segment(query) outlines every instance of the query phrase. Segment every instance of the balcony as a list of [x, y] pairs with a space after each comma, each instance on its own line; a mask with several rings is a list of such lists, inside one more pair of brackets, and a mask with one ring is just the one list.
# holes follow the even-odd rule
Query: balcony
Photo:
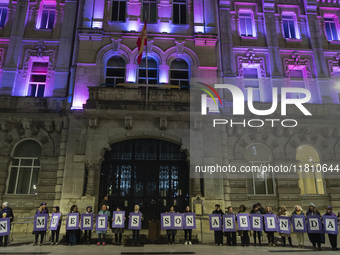
[[183, 89], [178, 86], [170, 85], [156, 85], [134, 84], [118, 84], [120, 85], [111, 86], [89, 87], [89, 98], [84, 106], [84, 109], [118, 110], [138, 110], [161, 111], [189, 111], [190, 101], [190, 93], [189, 89]]
[[5, 113], [54, 113], [64, 111], [66, 106], [66, 100], [63, 98], [56, 98], [44, 97], [40, 98], [36, 97], [28, 97], [6, 96], [0, 96], [0, 112]]

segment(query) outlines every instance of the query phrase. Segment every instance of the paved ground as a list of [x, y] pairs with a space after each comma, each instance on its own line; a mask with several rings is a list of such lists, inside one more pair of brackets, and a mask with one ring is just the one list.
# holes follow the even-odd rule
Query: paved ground
[[192, 254], [203, 255], [214, 254], [218, 255], [225, 254], [240, 254], [244, 255], [265, 254], [271, 254], [276, 255], [285, 254], [285, 255], [302, 253], [303, 254], [339, 254], [340, 251], [332, 251], [328, 248], [322, 250], [322, 252], [313, 252], [309, 247], [305, 249], [285, 247], [266, 247], [268, 246], [260, 247], [241, 247], [217, 246], [205, 244], [199, 244], [190, 246], [186, 246], [182, 244], [177, 244], [173, 246], [163, 245], [146, 245], [143, 247], [129, 247], [109, 245], [97, 247], [96, 245], [82, 245], [74, 246], [58, 245], [56, 246], [46, 245], [35, 247], [31, 245], [15, 243], [7, 247], [0, 247], [0, 254], [58, 254], [111, 254], [134, 255], [143, 254], [145, 255], [150, 254], [154, 255], [169, 254]]

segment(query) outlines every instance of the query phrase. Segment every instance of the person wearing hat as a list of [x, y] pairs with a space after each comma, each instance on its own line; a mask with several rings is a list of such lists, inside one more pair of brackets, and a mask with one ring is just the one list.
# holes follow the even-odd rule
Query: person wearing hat
[[[292, 239], [290, 234], [280, 233], [279, 235], [281, 236], [282, 244], [283, 247], [287, 246], [286, 245], [286, 239], [287, 237], [290, 247], [293, 247], [292, 243]], [[277, 215], [278, 217], [282, 216], [286, 217], [290, 217], [292, 216], [288, 213], [285, 205], [281, 205], [280, 209]]]
[[[35, 246], [39, 244], [38, 243], [39, 236], [40, 234], [40, 247], [43, 243], [43, 240], [46, 233], [46, 231], [33, 231], [33, 234], [35, 234], [35, 241], [33, 245]], [[36, 214], [46, 214], [48, 215], [49, 213], [46, 202], [42, 202], [44, 203], [41, 203], [39, 208], [37, 209]]]
[[[91, 238], [92, 230], [85, 230], [84, 233], [84, 244], [88, 244], [86, 245], [90, 244], [91, 240]], [[87, 206], [85, 214], [91, 214], [92, 212], [92, 206]]]
[[[51, 245], [57, 245], [59, 241], [59, 236], [62, 220], [62, 216], [60, 216], [58, 224], [57, 230], [51, 230], [51, 238], [52, 240]], [[60, 208], [59, 206], [55, 206], [53, 209], [53, 213], [62, 213], [60, 212]]]
[[[115, 235], [115, 243], [113, 244], [118, 245], [120, 246], [122, 242], [122, 235], [124, 232], [124, 228], [113, 228], [112, 230]], [[121, 207], [117, 207], [116, 210], [117, 212], [122, 210], [119, 208]], [[112, 218], [112, 221], [114, 221], [114, 218]], [[125, 220], [126, 220], [125, 216], [124, 219]]]
[[[321, 241], [322, 237], [321, 234], [317, 233], [308, 233], [308, 235], [309, 239], [312, 244], [313, 248], [314, 251], [318, 249], [319, 250], [321, 250]], [[321, 215], [320, 213], [316, 208], [315, 204], [311, 202], [309, 205], [309, 208], [307, 212], [306, 213], [307, 217], [309, 215], [315, 215], [320, 216], [321, 219]], [[317, 248], [316, 248], [316, 244], [319, 247]]]
[[[332, 247], [332, 250], [338, 250], [337, 245], [337, 235], [335, 234], [328, 234], [329, 240]], [[326, 210], [327, 210], [325, 214], [323, 215], [326, 216], [332, 216], [337, 217], [335, 213], [332, 212], [332, 207], [330, 206], [328, 206]]]
[[[303, 248], [304, 246], [304, 233], [298, 232], [296, 234], [298, 242], [298, 244], [299, 248]], [[302, 208], [300, 205], [295, 205], [294, 208], [294, 212], [293, 210], [292, 215], [304, 215]]]
[[[2, 219], [3, 218], [10, 218], [10, 222], [12, 222], [14, 219], [14, 215], [12, 210], [9, 206], [8, 202], [4, 202], [2, 205], [2, 208], [0, 214]], [[0, 246], [2, 246], [6, 247], [8, 242], [8, 235], [4, 236], [0, 236]], [[9, 227], [11, 230], [11, 225]], [[4, 238], [4, 243], [3, 241]]]
[[[259, 246], [262, 247], [261, 241], [262, 231], [253, 231], [254, 245], [256, 248], [257, 244], [256, 237], [257, 235], [258, 237]], [[250, 214], [257, 214], [261, 215], [261, 211], [259, 210], [260, 206], [259, 208], [258, 204], [254, 204], [253, 206], [253, 210], [251, 210]]]
[[[220, 246], [222, 246], [223, 242], [223, 231], [221, 230], [216, 230], [215, 232], [214, 230], [215, 245]], [[215, 206], [215, 210], [211, 212], [213, 213], [211, 214], [220, 214], [221, 216], [221, 220], [223, 215], [224, 214], [222, 210], [221, 209], [219, 204], [216, 204]]]

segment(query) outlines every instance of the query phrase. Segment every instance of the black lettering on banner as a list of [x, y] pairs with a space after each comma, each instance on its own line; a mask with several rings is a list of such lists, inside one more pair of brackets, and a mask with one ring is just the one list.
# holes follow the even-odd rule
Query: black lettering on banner
[[7, 230], [7, 222], [4, 222], [0, 223], [0, 230], [4, 230], [2, 229]]
[[38, 219], [37, 220], [37, 225], [45, 225], [45, 219], [40, 219], [42, 220]]

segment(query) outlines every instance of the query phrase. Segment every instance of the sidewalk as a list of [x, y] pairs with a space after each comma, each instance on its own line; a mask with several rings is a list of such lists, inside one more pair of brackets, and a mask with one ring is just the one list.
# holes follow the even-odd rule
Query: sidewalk
[[91, 254], [95, 255], [100, 253], [103, 254], [124, 254], [126, 255], [151, 254], [155, 255], [160, 254], [191, 254], [204, 255], [213, 254], [217, 255], [226, 254], [231, 254], [254, 255], [255, 253], [260, 254], [286, 254], [284, 255], [301, 253], [308, 254], [336, 254], [340, 251], [333, 251], [328, 248], [324, 248], [321, 252], [315, 251], [314, 253], [308, 246], [308, 249], [304, 249], [287, 247], [270, 247], [266, 246], [260, 247], [252, 247], [254, 246], [244, 247], [239, 246], [235, 247], [223, 246], [218, 246], [206, 244], [200, 244], [189, 246], [181, 244], [171, 245], [146, 245], [143, 247], [133, 247], [115, 246], [110, 244], [105, 246], [87, 245], [81, 245], [73, 246], [61, 245], [53, 246], [49, 245], [37, 246], [15, 243], [7, 247], [0, 247], [0, 254], [54, 254]]

